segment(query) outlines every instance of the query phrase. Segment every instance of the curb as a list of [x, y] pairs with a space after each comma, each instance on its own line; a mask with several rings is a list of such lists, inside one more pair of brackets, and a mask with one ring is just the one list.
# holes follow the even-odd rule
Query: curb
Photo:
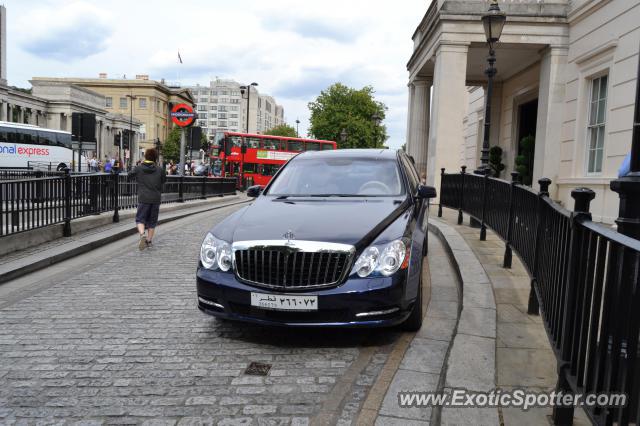
[[[119, 231], [105, 237], [100, 238], [75, 247], [66, 251], [59, 253], [38, 261], [30, 263], [26, 265], [0, 273], [0, 285], [9, 281], [39, 270], [103, 246], [118, 240], [137, 233], [137, 230], [133, 225], [127, 229]], [[189, 211], [162, 218], [157, 223], [162, 224], [181, 219], [189, 216], [240, 204], [248, 203], [250, 200], [241, 201], [223, 204], [217, 204], [194, 211]]]
[[[463, 389], [479, 392], [488, 392], [496, 388], [496, 317], [497, 313], [492, 284], [479, 261], [465, 240], [454, 228], [435, 218], [430, 220], [430, 227], [442, 241], [451, 256], [452, 264], [459, 278], [461, 299], [458, 324], [448, 356], [444, 381], [444, 390]], [[440, 424], [500, 424], [497, 408], [449, 407], [441, 407]]]

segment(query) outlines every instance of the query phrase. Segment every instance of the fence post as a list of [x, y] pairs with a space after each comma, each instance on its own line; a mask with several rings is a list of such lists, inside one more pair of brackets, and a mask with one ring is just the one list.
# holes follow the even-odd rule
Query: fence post
[[184, 180], [184, 176], [182, 175], [179, 176], [178, 189], [178, 199], [177, 201], [181, 203], [184, 202], [184, 190], [183, 186]]
[[537, 315], [539, 314], [539, 305], [535, 290], [535, 285], [537, 281], [538, 269], [538, 259], [539, 255], [538, 251], [540, 244], [542, 221], [542, 209], [543, 197], [548, 197], [549, 195], [548, 189], [551, 183], [551, 180], [547, 178], [542, 178], [538, 181], [540, 188], [538, 198], [536, 216], [536, 231], [534, 243], [535, 244], [534, 251], [533, 267], [528, 306], [528, 314]]
[[[43, 202], [43, 185], [44, 185], [43, 181], [39, 180], [38, 180], [36, 184], [36, 192], [34, 202], [39, 203]], [[35, 173], [35, 179], [39, 179], [43, 178], [43, 172], [38, 170]]]
[[440, 189], [440, 200], [438, 208], [438, 217], [442, 217], [442, 190], [443, 186], [442, 184], [444, 180], [445, 172], [445, 168], [441, 168], [441, 179], [440, 184], [441, 182]]
[[112, 173], [113, 181], [113, 189], [114, 205], [114, 209], [113, 222], [118, 224], [119, 220], [119, 169], [117, 169]]
[[[571, 372], [570, 356], [573, 349], [574, 324], [576, 305], [576, 296], [578, 284], [580, 244], [581, 234], [578, 226], [579, 221], [590, 220], [589, 206], [596, 194], [589, 188], [577, 188], [571, 191], [571, 195], [574, 200], [574, 210], [571, 216], [569, 253], [565, 291], [560, 301], [565, 307], [562, 320], [561, 338], [560, 342], [557, 391], [565, 393], [574, 393], [568, 381], [568, 376]], [[573, 405], [553, 407], [553, 420], [556, 425], [568, 425], [572, 424], [574, 409]]]
[[508, 218], [507, 229], [507, 233], [505, 241], [505, 252], [503, 262], [503, 268], [512, 268], [512, 252], [511, 243], [513, 222], [514, 200], [514, 194], [516, 185], [518, 182], [519, 173], [516, 171], [511, 171], [511, 178], [509, 201]]
[[206, 199], [206, 190], [207, 176], [205, 175], [204, 174], [203, 178], [201, 190], [201, 197], [202, 199]]
[[63, 177], [64, 187], [64, 205], [65, 211], [64, 218], [63, 237], [71, 237], [71, 227], [70, 223], [71, 219], [71, 187], [72, 187], [70, 170], [71, 169], [67, 168], [63, 170], [65, 172]]
[[464, 193], [464, 179], [466, 172], [466, 170], [467, 166], [461, 166], [461, 186], [459, 199], [458, 220], [457, 222], [460, 226], [463, 222], [463, 215]]
[[486, 228], [485, 219], [487, 199], [487, 189], [488, 185], [489, 173], [485, 173], [483, 177], [483, 189], [482, 198], [483, 196], [482, 205], [481, 218], [480, 241], [486, 241]]

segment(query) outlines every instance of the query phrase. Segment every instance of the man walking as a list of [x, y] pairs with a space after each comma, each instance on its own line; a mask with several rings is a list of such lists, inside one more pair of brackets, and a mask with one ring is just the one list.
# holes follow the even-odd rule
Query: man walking
[[128, 175], [137, 177], [138, 199], [138, 206], [135, 220], [140, 237], [139, 245], [139, 249], [142, 250], [152, 245], [152, 241], [157, 224], [161, 197], [162, 187], [166, 179], [166, 174], [163, 168], [157, 167], [156, 163], [157, 159], [157, 151], [152, 148], [146, 150], [144, 155], [145, 159], [141, 165], [135, 167]]

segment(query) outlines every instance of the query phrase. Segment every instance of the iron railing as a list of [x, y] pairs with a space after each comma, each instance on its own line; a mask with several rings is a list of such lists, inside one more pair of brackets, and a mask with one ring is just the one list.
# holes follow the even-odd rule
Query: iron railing
[[[70, 221], [81, 217], [110, 211], [114, 212], [113, 222], [119, 222], [119, 210], [137, 207], [137, 183], [134, 177], [123, 174], [111, 174], [101, 173], [73, 175], [67, 172], [61, 176], [51, 177], [25, 178], [10, 180], [0, 180], [0, 237], [61, 223], [65, 224], [65, 235], [71, 235]], [[168, 176], [163, 188], [162, 203], [181, 202], [236, 193], [235, 178], [222, 178]]]
[[[480, 222], [482, 239], [487, 226], [493, 229], [505, 242], [504, 267], [511, 268], [512, 250], [519, 256], [531, 277], [531, 291], [529, 301], [529, 314], [540, 313], [551, 345], [558, 361], [558, 390], [567, 393], [622, 393], [627, 395], [627, 405], [623, 407], [583, 407], [592, 423], [600, 425], [617, 425], [640, 424], [639, 398], [640, 394], [639, 336], [640, 330], [640, 242], [592, 221], [588, 206], [596, 193], [583, 187], [573, 190], [574, 211], [569, 211], [551, 200], [548, 193], [549, 179], [539, 179], [540, 191], [537, 193], [517, 181], [518, 173], [512, 173], [512, 182], [481, 175], [467, 174], [464, 168], [461, 173], [447, 174], [442, 168], [439, 217], [443, 206], [459, 210], [458, 223], [462, 224], [462, 211], [466, 212]], [[553, 416], [554, 424], [572, 424], [574, 406], [555, 406]]]
[[65, 172], [49, 171], [26, 169], [0, 169], [0, 181], [9, 180], [13, 180], [27, 178], [32, 178], [51, 177], [62, 176]]

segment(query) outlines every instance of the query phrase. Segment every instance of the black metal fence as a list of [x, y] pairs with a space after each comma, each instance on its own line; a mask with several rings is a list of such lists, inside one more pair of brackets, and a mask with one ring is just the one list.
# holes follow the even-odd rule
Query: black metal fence
[[[0, 180], [0, 237], [60, 223], [65, 223], [65, 235], [70, 235], [70, 221], [81, 217], [110, 211], [114, 211], [114, 223], [119, 220], [119, 210], [137, 207], [137, 183], [134, 177], [123, 174], [114, 174], [96, 173], [74, 175], [68, 174], [52, 177], [25, 178], [10, 180]], [[167, 180], [163, 188], [162, 203], [181, 202], [236, 193], [235, 178], [223, 178], [167, 176]]]
[[[505, 242], [504, 267], [511, 267], [512, 251], [517, 253], [531, 276], [531, 289], [528, 313], [540, 313], [558, 362], [558, 390], [568, 393], [625, 393], [629, 403], [623, 407], [596, 407], [584, 408], [591, 421], [600, 425], [621, 424], [640, 424], [640, 368], [638, 364], [640, 324], [640, 242], [592, 221], [588, 206], [596, 193], [583, 187], [573, 190], [574, 211], [569, 211], [550, 200], [548, 192], [550, 179], [540, 179], [538, 193], [519, 183], [517, 173], [512, 173], [512, 182], [469, 173], [463, 168], [462, 173], [448, 174], [442, 168], [439, 217], [443, 206], [459, 210], [458, 222], [462, 223], [462, 211], [476, 218], [481, 224], [480, 238], [485, 239], [487, 226], [492, 228]], [[553, 415], [554, 424], [572, 424], [573, 406], [556, 406]]]
[[12, 180], [26, 178], [34, 178], [49, 177], [62, 176], [65, 172], [49, 171], [26, 169], [0, 169], [0, 181], [8, 180]]

